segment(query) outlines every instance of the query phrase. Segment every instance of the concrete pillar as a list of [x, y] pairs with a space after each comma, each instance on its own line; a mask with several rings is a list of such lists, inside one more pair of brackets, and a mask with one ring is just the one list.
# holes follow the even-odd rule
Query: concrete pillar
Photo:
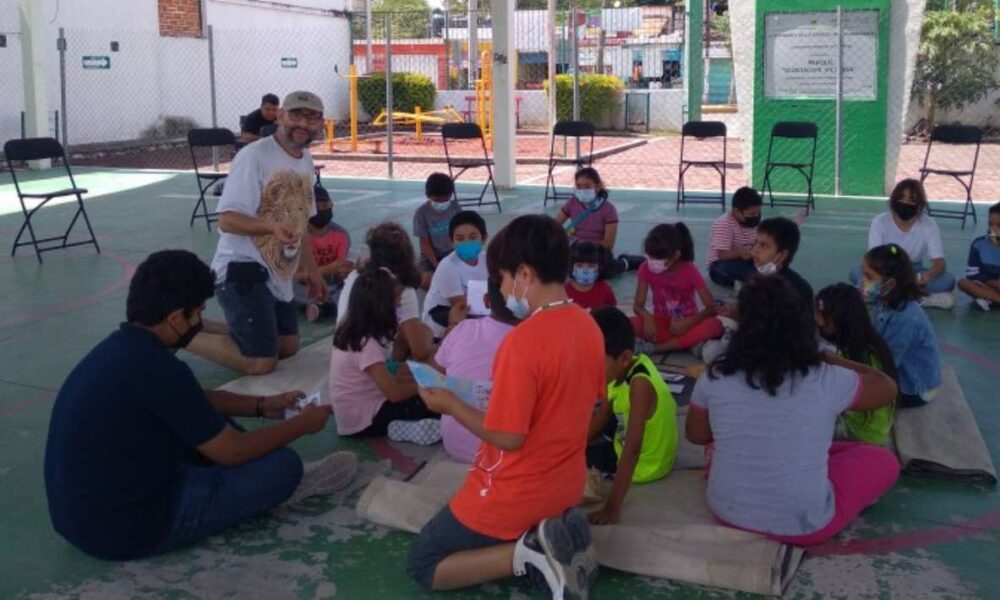
[[514, 68], [516, 49], [514, 36], [515, 6], [516, 0], [493, 0], [492, 7], [493, 29], [493, 99], [495, 112], [494, 139], [495, 176], [497, 185], [502, 188], [513, 188], [516, 184], [515, 166], [516, 144], [515, 98], [516, 76]]
[[[22, 49], [22, 64], [26, 125], [26, 137], [48, 137], [52, 135], [49, 129], [49, 114], [46, 81], [45, 57], [47, 53], [51, 53], [55, 45], [55, 39], [46, 39], [46, 24], [49, 17], [43, 14], [43, 3], [36, 1], [19, 2], [20, 25]], [[29, 167], [35, 169], [48, 169], [51, 165], [51, 161], [32, 161]]]
[[687, 0], [686, 8], [687, 12], [687, 28], [685, 40], [687, 47], [687, 71], [684, 76], [687, 92], [688, 111], [687, 120], [692, 121], [701, 120], [701, 110], [704, 87], [704, 0]]

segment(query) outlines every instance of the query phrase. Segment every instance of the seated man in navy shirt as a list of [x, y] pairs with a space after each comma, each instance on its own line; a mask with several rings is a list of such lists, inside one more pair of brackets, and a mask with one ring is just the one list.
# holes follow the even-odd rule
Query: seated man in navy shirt
[[128, 321], [97, 345], [72, 371], [58, 393], [52, 412], [45, 459], [45, 481], [53, 529], [82, 551], [102, 559], [125, 560], [169, 551], [217, 533], [286, 502], [295, 502], [313, 495], [332, 493], [348, 484], [357, 470], [357, 459], [352, 453], [338, 452], [304, 467], [297, 453], [285, 446], [303, 435], [320, 431], [328, 421], [330, 406], [308, 406], [297, 415], [276, 425], [245, 433], [226, 416], [282, 417], [285, 409], [304, 396], [298, 391], [263, 398], [218, 391], [204, 391], [187, 365], [175, 357], [175, 351], [185, 346], [201, 328], [205, 301], [213, 295], [215, 280], [210, 268], [189, 251], [169, 250], [154, 253], [138, 267], [129, 287], [126, 312]]
[[256, 109], [247, 115], [241, 125], [241, 134], [238, 140], [245, 144], [256, 140], [263, 136], [261, 130], [266, 127], [275, 125], [277, 117], [280, 101], [277, 95], [269, 93], [262, 97], [260, 108]]

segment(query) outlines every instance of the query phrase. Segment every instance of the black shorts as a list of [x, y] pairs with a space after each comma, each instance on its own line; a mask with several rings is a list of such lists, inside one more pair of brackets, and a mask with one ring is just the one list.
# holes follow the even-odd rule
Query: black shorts
[[[224, 312], [230, 335], [239, 347], [242, 354], [249, 358], [276, 358], [278, 354], [278, 337], [298, 335], [298, 318], [294, 303], [278, 301], [267, 286], [266, 269], [255, 263], [230, 263], [227, 281], [216, 286], [216, 297]], [[245, 265], [255, 265], [264, 271], [263, 278], [241, 277], [239, 273], [253, 269]], [[234, 265], [241, 266], [233, 270]]]
[[446, 504], [423, 528], [410, 550], [407, 563], [407, 573], [426, 589], [431, 589], [436, 569], [439, 563], [452, 554], [466, 550], [471, 550], [503, 544], [511, 541], [484, 535], [469, 529], [456, 519]]

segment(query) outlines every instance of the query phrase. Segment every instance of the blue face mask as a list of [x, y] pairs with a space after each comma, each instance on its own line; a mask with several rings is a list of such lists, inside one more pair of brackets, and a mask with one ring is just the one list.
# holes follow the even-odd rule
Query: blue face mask
[[868, 304], [875, 305], [881, 301], [883, 284], [881, 283], [874, 283], [866, 281], [862, 285], [861, 289], [862, 295]]
[[523, 297], [519, 299], [516, 296], [516, 279], [511, 294], [507, 296], [505, 304], [508, 310], [512, 313], [514, 317], [520, 320], [524, 320], [530, 316], [531, 312], [530, 306], [526, 298], [527, 288], [526, 286]]
[[455, 251], [459, 258], [466, 262], [471, 262], [478, 259], [482, 250], [482, 242], [479, 240], [470, 240], [468, 241], [459, 242], [454, 245]]
[[593, 267], [574, 266], [572, 272], [572, 279], [581, 285], [592, 285], [597, 281], [598, 275], [598, 269]]
[[582, 204], [587, 205], [593, 202], [596, 198], [597, 194], [596, 190], [592, 189], [576, 189], [574, 193], [576, 197]]

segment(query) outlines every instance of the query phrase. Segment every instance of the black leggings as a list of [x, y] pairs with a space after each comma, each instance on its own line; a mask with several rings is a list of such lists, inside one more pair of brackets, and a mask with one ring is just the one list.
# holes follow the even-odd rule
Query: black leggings
[[401, 402], [385, 401], [375, 416], [371, 425], [365, 429], [348, 437], [378, 437], [387, 435], [387, 429], [390, 422], [395, 421], [414, 421], [432, 418], [439, 419], [440, 415], [429, 410], [425, 404], [418, 395]]

